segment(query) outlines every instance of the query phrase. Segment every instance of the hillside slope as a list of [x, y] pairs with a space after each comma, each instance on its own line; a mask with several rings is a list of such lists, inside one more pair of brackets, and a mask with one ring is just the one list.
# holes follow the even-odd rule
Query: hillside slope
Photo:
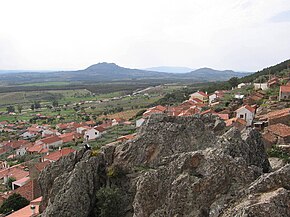
[[290, 69], [290, 59], [287, 60], [273, 66], [268, 67], [263, 69], [263, 70], [257, 72], [246, 76], [240, 79], [241, 82], [251, 82], [258, 78], [260, 76], [268, 76], [269, 74], [271, 75], [279, 73], [284, 70], [288, 68]]
[[222, 80], [226, 80], [233, 76], [240, 77], [247, 75], [248, 74], [231, 71], [223, 71], [215, 70], [207, 68], [196, 70], [192, 72], [180, 74], [181, 73], [173, 73], [150, 71], [143, 70], [137, 69], [133, 69], [121, 67], [113, 63], [99, 63], [82, 70], [72, 71], [48, 72], [49, 73], [41, 72], [43, 73], [31, 72], [16, 73], [4, 74], [0, 74], [0, 81], [5, 84], [11, 84], [43, 82], [53, 82], [57, 81], [72, 82], [84, 82], [89, 83], [106, 81], [107, 82], [113, 81], [132, 80], [136, 80], [149, 79], [156, 80], [160, 79], [172, 81], [180, 80], [203, 81]]

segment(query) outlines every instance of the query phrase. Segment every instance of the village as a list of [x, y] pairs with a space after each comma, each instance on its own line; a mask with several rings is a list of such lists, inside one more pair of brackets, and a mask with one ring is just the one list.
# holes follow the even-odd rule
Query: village
[[[33, 212], [37, 213], [41, 198], [41, 194], [37, 179], [40, 173], [48, 165], [71, 153], [81, 149], [87, 144], [96, 150], [109, 141], [114, 143], [123, 142], [133, 139], [136, 135], [136, 131], [151, 115], [160, 114], [171, 116], [178, 116], [211, 115], [218, 116], [220, 120], [224, 122], [227, 127], [235, 127], [240, 130], [252, 127], [261, 132], [265, 147], [268, 150], [276, 157], [280, 157], [280, 153], [286, 153], [287, 160], [289, 160], [290, 146], [290, 85], [289, 78], [272, 76], [266, 83], [241, 83], [231, 90], [217, 90], [212, 93], [197, 91], [191, 94], [188, 99], [180, 104], [168, 106], [159, 105], [143, 110], [133, 118], [107, 118], [100, 122], [93, 120], [78, 122], [59, 123], [54, 125], [47, 124], [32, 123], [25, 121], [20, 122], [6, 121], [0, 122], [0, 129], [1, 133], [0, 142], [0, 153], [2, 161], [0, 163], [0, 179], [2, 184], [0, 190], [0, 204], [16, 193], [27, 199], [31, 204], [22, 209], [9, 215], [10, 217], [25, 216], [23, 213], [27, 212], [28, 217], [31, 213], [31, 207], [34, 207]], [[108, 140], [101, 140], [114, 132], [114, 136]], [[41, 114], [35, 115], [41, 119]]]

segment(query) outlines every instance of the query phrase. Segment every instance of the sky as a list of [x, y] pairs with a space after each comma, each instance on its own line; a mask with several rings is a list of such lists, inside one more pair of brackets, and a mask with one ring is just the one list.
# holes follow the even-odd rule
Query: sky
[[121, 66], [132, 68], [145, 68], [157, 66], [178, 66], [195, 68], [210, 67], [217, 69], [231, 69], [241, 71], [256, 71], [268, 66], [276, 64], [290, 58], [290, 0], [101, 0], [0, 0], [0, 70], [61, 70], [82, 69], [99, 62], [113, 62]]

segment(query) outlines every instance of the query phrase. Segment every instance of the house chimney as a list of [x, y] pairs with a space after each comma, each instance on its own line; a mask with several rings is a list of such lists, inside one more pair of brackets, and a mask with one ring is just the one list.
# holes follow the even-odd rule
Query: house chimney
[[33, 217], [35, 214], [35, 207], [36, 206], [32, 205], [30, 207], [32, 214]]

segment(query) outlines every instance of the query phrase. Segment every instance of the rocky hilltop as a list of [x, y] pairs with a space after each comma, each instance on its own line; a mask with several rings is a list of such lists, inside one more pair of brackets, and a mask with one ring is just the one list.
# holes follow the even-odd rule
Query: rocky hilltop
[[123, 217], [219, 217], [249, 216], [262, 217], [277, 217], [290, 216], [290, 164], [272, 172], [259, 132], [250, 129], [240, 132], [233, 128], [228, 131], [222, 121], [213, 116], [173, 117], [158, 115], [150, 118], [139, 131], [138, 135], [134, 140], [119, 144], [112, 144], [102, 147], [100, 151], [83, 150], [69, 155], [50, 165], [41, 173], [39, 180], [43, 197], [41, 208], [43, 217], [89, 217], [107, 216], [99, 210], [100, 202], [96, 196], [100, 190], [105, 188], [118, 189], [121, 193], [118, 209], [118, 216]]

